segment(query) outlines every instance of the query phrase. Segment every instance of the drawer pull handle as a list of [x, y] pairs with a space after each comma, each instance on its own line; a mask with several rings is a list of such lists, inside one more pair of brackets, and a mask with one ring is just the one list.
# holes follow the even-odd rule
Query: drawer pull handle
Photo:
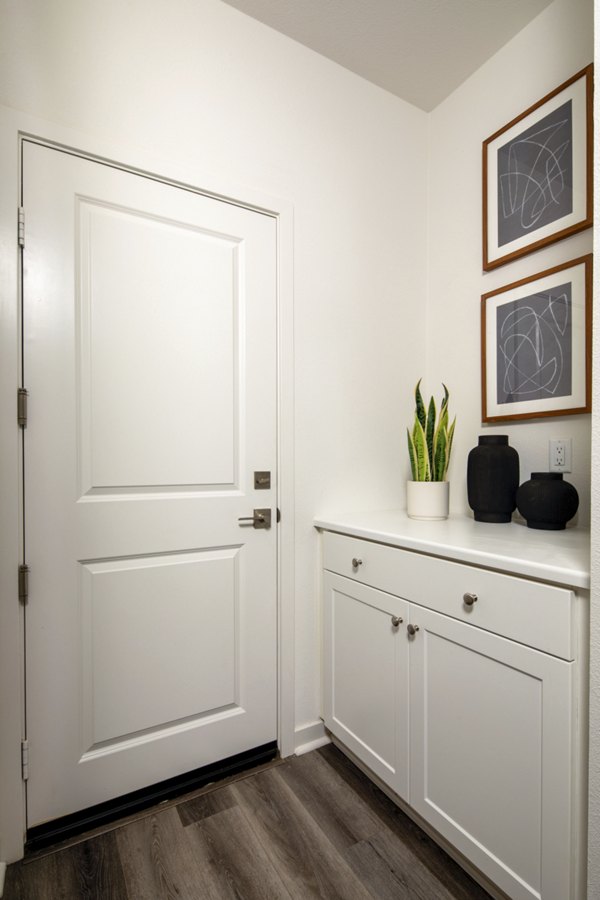
[[353, 558], [352, 561], [352, 566], [354, 569], [358, 569], [363, 563], [362, 559], [358, 558]]
[[403, 622], [403, 618], [396, 616], [392, 616], [391, 618], [391, 622], [393, 627], [396, 628]]
[[463, 601], [466, 606], [472, 607], [473, 605], [478, 599], [477, 595], [474, 593], [468, 592], [463, 595]]
[[419, 629], [419, 626], [417, 625], [408, 624], [407, 629], [407, 631], [410, 636], [414, 636]]

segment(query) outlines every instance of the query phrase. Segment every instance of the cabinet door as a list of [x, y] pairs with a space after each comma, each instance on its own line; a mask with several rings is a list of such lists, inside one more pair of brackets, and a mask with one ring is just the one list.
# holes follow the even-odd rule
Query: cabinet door
[[412, 604], [409, 621], [420, 629], [410, 638], [411, 672], [411, 754], [410, 803], [416, 811], [514, 900], [567, 900], [571, 895], [571, 756], [573, 663], [566, 662]]
[[[335, 574], [324, 573], [324, 624], [323, 647], [324, 689], [324, 717], [327, 728], [343, 742], [351, 751], [403, 798], [408, 795], [408, 647], [405, 628], [408, 604], [401, 599]], [[394, 624], [393, 618], [403, 620]]]

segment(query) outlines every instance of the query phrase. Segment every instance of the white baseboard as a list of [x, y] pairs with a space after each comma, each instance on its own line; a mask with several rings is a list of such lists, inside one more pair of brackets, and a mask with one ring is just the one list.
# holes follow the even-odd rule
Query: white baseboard
[[330, 737], [326, 734], [323, 722], [319, 718], [316, 722], [305, 725], [295, 730], [295, 755], [301, 755], [330, 743]]

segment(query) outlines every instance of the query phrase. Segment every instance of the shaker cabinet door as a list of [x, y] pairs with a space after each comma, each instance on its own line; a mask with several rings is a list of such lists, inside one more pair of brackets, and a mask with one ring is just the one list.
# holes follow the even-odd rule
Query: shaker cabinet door
[[410, 640], [411, 681], [410, 686], [411, 740], [410, 804], [417, 812], [514, 900], [563, 900], [571, 895], [571, 848], [570, 844], [572, 689], [573, 663], [566, 662], [412, 604], [409, 619], [418, 629]]
[[402, 798], [408, 798], [408, 643], [406, 639], [406, 628], [408, 605], [404, 600], [338, 575], [326, 572], [324, 578], [324, 628], [323, 639], [324, 715], [325, 725], [350, 750]]

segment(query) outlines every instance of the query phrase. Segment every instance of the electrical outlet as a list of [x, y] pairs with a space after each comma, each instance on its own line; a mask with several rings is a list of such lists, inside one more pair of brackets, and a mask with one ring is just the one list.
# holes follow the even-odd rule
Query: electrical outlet
[[572, 439], [557, 439], [549, 441], [549, 470], [557, 472], [572, 472]]

